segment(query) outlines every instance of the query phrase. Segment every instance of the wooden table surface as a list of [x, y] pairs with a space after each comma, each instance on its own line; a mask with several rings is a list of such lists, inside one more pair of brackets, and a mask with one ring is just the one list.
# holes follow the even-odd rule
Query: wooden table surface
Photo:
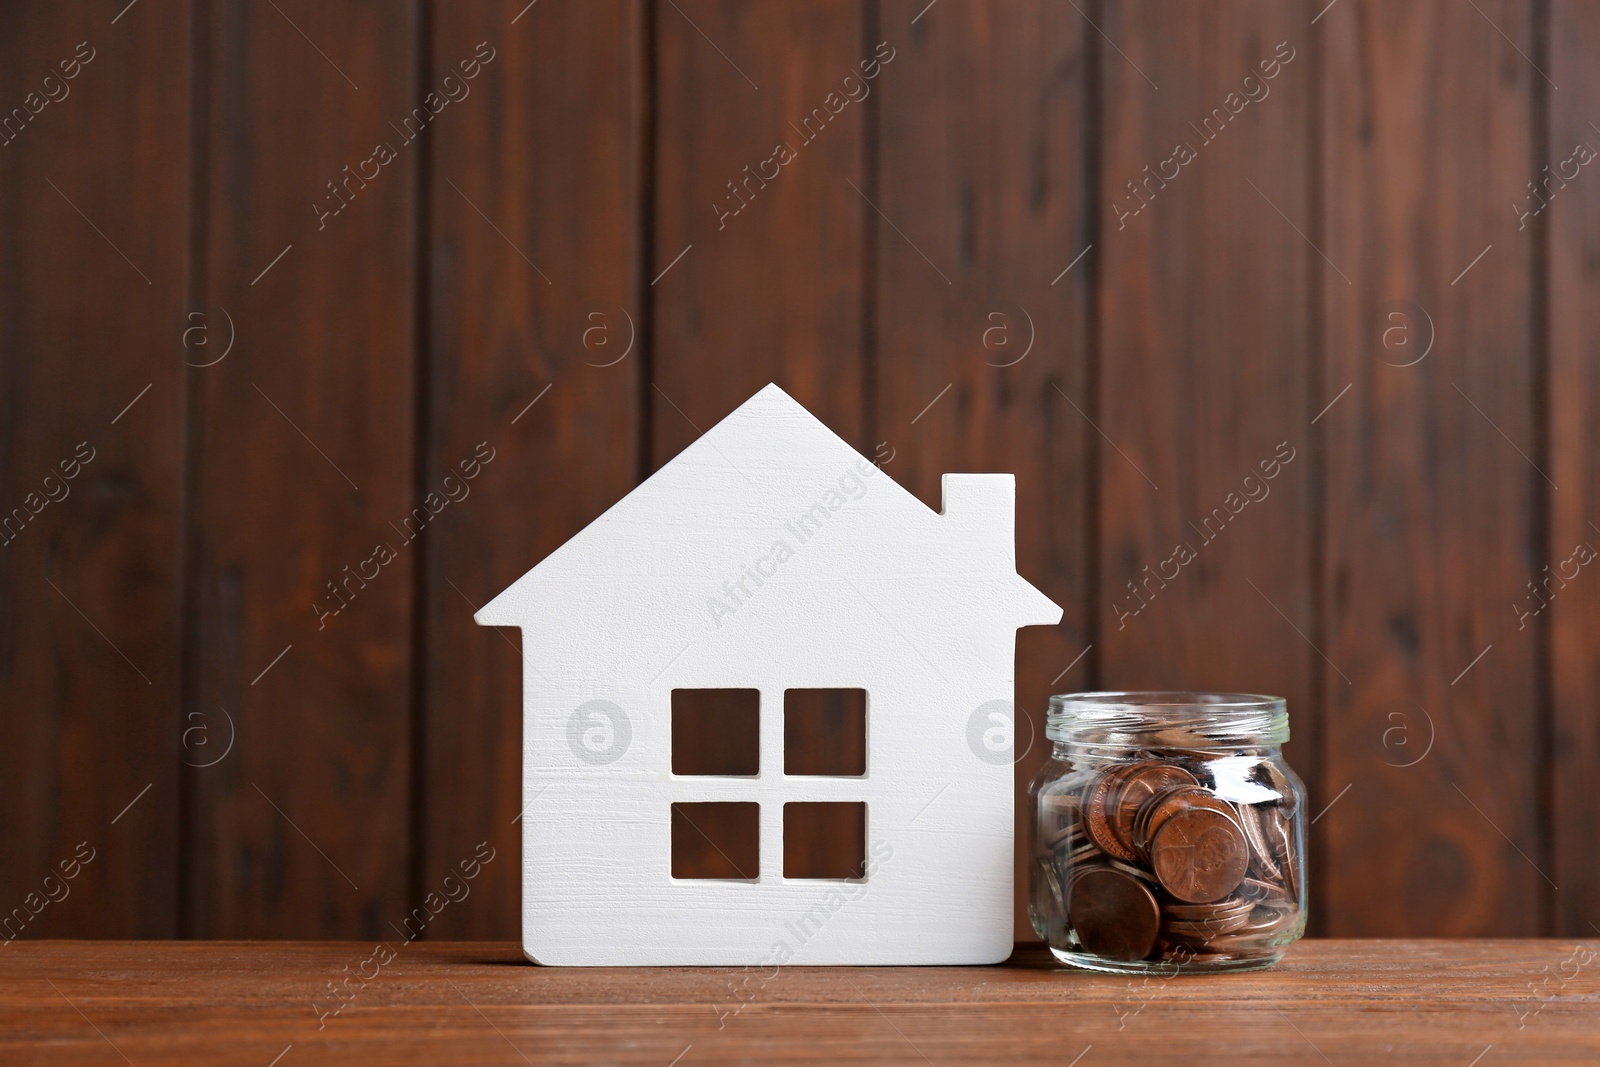
[[[10, 942], [0, 946], [0, 1064], [226, 1064], [291, 1067], [307, 1064], [632, 1064], [685, 1067], [714, 1063], [980, 1063], [1029, 1060], [1096, 1067], [1116, 1063], [1448, 1064], [1454, 1067], [1600, 1062], [1600, 959], [1595, 945], [1553, 940], [1449, 941], [1304, 941], [1273, 971], [1244, 975], [1135, 979], [1061, 970], [1036, 946], [1021, 946], [1009, 964], [990, 968], [558, 969], [526, 965], [514, 944], [461, 942], [373, 945], [329, 942]], [[330, 986], [341, 980], [347, 985], [342, 1010]]]

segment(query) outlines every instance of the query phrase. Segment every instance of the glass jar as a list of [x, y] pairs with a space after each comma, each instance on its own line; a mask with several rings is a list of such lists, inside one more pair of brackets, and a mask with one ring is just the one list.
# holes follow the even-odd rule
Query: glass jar
[[1031, 783], [1030, 920], [1058, 960], [1079, 967], [1114, 972], [1233, 971], [1269, 967], [1304, 933], [1306, 912], [1304, 786], [1282, 758], [1281, 746], [1289, 737], [1285, 700], [1269, 696], [1176, 692], [1100, 692], [1053, 696], [1045, 730], [1053, 745], [1052, 759]]

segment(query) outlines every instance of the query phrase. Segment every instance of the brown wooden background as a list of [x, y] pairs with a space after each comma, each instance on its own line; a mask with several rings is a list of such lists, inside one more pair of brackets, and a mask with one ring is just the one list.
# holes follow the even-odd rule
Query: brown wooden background
[[[112, 0], [8, 5], [0, 47], [0, 416], [0, 508], [14, 520], [0, 549], [0, 914], [27, 906], [25, 936], [379, 937], [488, 840], [496, 856], [426, 935], [511, 938], [517, 929], [520, 702], [516, 634], [475, 628], [470, 613], [754, 391], [775, 380], [934, 507], [942, 471], [1016, 471], [1019, 570], [1067, 609], [1062, 626], [1019, 636], [1019, 701], [1038, 722], [1048, 693], [1095, 687], [1225, 687], [1284, 693], [1292, 703], [1291, 757], [1313, 790], [1313, 928], [1329, 935], [1596, 933], [1600, 912], [1594, 794], [1600, 786], [1600, 566], [1528, 591], [1599, 537], [1600, 175], [1574, 161], [1575, 145], [1600, 146], [1600, 8], [1573, 0], [977, 3], [964, 0], [355, 2]], [[1295, 453], [1278, 477], [1132, 618], [1130, 592], [1284, 441]], [[395, 529], [483, 441], [495, 458], [410, 544]], [[795, 128], [883, 43], [893, 56], [808, 144]], [[382, 540], [398, 553], [320, 628], [314, 605]], [[716, 205], [783, 140], [798, 156], [720, 226]], [[62, 898], [35, 909], [45, 880], [85, 842], [94, 850]], [[1175, 178], [1132, 192], [1182, 141], [1196, 152]], [[416, 137], [403, 125], [429, 93], [461, 88]], [[319, 212], [384, 141], [395, 157]], [[1018, 768], [1019, 789], [1044, 757], [1035, 743]], [[1281, 41], [1294, 57], [1259, 80]]]

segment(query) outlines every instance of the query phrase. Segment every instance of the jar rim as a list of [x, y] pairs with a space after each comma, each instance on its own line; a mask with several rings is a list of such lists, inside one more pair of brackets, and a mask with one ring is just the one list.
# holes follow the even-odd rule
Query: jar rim
[[1208, 745], [1279, 745], [1289, 740], [1287, 704], [1283, 697], [1252, 693], [1168, 690], [1096, 691], [1053, 695], [1049, 701], [1046, 736], [1055, 741], [1116, 746], [1148, 744], [1153, 735], [1165, 735], [1184, 746], [1201, 747]]

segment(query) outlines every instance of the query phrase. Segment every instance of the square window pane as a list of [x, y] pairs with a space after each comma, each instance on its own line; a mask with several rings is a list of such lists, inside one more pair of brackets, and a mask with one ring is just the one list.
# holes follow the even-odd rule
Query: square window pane
[[708, 802], [704, 803], [672, 803], [671, 808], [671, 877], [682, 879], [755, 879], [759, 873], [759, 804], [753, 803]]
[[866, 829], [866, 804], [858, 802], [796, 802], [784, 804], [784, 877], [800, 879], [860, 879], [865, 877]]
[[752, 776], [759, 774], [759, 691], [755, 689], [673, 689], [671, 696], [671, 773], [682, 775]]
[[826, 776], [862, 776], [866, 773], [867, 693], [859, 688], [787, 689], [784, 696], [784, 772], [790, 775]]

